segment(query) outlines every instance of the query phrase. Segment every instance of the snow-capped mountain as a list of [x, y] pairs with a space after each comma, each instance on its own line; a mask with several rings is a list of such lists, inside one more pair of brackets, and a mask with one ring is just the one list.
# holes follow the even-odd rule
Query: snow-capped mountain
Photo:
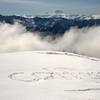
[[26, 27], [27, 31], [35, 32], [39, 32], [42, 33], [40, 34], [44, 36], [51, 35], [61, 35], [65, 33], [65, 31], [69, 30], [71, 27], [75, 27], [82, 28], [86, 27], [99, 26], [100, 24], [100, 16], [98, 15], [93, 15], [89, 16], [83, 15], [66, 15], [64, 14], [58, 15], [58, 12], [57, 14], [36, 16], [38, 17], [29, 16], [23, 15], [25, 16], [15, 16], [17, 15], [10, 16], [6, 16], [0, 15], [0, 22], [3, 23], [5, 22], [11, 24], [15, 24], [13, 23], [17, 22], [21, 23], [24, 26]]
[[[15, 15], [11, 16], [6, 16], [0, 15], [0, 72], [0, 100], [100, 100], [100, 45], [99, 47], [100, 39], [100, 20], [99, 15], [97, 16], [92, 15], [92, 16], [71, 15], [67, 16], [63, 14], [59, 11], [57, 11], [57, 14], [34, 17], [24, 15], [24, 16]], [[54, 39], [50, 37], [47, 35], [54, 36]], [[43, 38], [40, 36], [48, 36]], [[56, 35], [62, 37], [55, 37]], [[68, 53], [72, 51], [74, 53]], [[94, 57], [88, 57], [90, 56], [96, 56]], [[76, 27], [78, 28], [71, 28]]]

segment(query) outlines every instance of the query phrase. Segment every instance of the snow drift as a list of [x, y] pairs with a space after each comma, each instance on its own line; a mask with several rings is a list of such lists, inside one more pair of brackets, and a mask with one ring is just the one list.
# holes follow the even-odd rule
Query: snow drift
[[68, 31], [66, 31], [64, 35], [61, 37], [56, 37], [56, 39], [54, 40], [49, 36], [42, 38], [38, 35], [35, 33], [27, 32], [25, 28], [21, 25], [17, 23], [16, 23], [13, 25], [8, 24], [4, 23], [5, 24], [0, 24], [0, 52], [5, 52], [18, 51], [35, 50], [49, 50], [64, 51], [73, 52], [82, 54], [90, 56], [100, 57], [100, 44], [99, 46], [100, 40], [100, 26], [96, 26], [89, 28], [88, 27], [80, 29], [76, 28], [72, 28]]

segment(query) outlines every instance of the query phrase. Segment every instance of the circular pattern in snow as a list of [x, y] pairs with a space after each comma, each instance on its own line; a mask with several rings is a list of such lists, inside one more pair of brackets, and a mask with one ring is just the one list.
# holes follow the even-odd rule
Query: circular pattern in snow
[[[96, 91], [100, 90], [100, 85], [99, 87], [100, 81], [100, 72], [97, 72], [93, 71], [95, 72], [91, 71], [93, 72], [86, 71], [88, 72], [83, 71], [82, 73], [82, 71], [78, 71], [67, 68], [59, 67], [55, 67], [57, 68], [51, 69], [44, 68], [39, 71], [31, 72], [33, 73], [27, 72], [16, 72], [9, 75], [9, 77], [10, 79], [24, 82], [44, 82], [48, 81], [47, 82], [49, 81], [50, 84], [50, 81], [52, 85], [52, 81], [58, 81], [57, 85], [58, 83], [59, 85], [62, 81], [62, 83], [64, 82], [66, 82], [64, 83], [68, 85], [64, 86], [65, 87], [64, 91], [67, 92], [83, 92]], [[79, 84], [81, 85], [78, 85]]]
[[58, 79], [63, 80], [69, 81], [68, 80], [70, 81], [73, 80], [79, 80], [77, 81], [85, 80], [92, 81], [98, 83], [100, 79], [100, 72], [86, 72], [86, 71], [84, 72], [80, 71], [82, 72], [71, 70], [73, 69], [63, 68], [57, 67], [59, 68], [53, 68], [55, 69], [51, 70], [44, 68], [40, 71], [35, 72], [31, 73], [20, 72], [16, 72], [9, 75], [9, 78], [15, 80], [27, 82], [35, 82], [43, 80], [45, 81], [48, 80], [53, 80], [55, 79], [60, 80]]

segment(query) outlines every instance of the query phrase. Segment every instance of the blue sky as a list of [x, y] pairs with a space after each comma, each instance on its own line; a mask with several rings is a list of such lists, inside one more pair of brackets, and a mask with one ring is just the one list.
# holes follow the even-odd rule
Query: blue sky
[[7, 15], [12, 14], [10, 15], [14, 14], [18, 14], [22, 15], [24, 14], [31, 15], [35, 15], [44, 14], [46, 12], [51, 12], [51, 13], [55, 11], [56, 10], [62, 10], [67, 14], [100, 14], [100, 0], [0, 0], [0, 14], [5, 14]]

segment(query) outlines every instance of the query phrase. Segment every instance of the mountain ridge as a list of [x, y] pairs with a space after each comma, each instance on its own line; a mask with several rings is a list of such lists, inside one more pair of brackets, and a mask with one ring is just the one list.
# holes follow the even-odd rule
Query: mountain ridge
[[16, 22], [20, 23], [21, 24], [26, 27], [26, 30], [32, 32], [39, 32], [41, 36], [46, 36], [51, 35], [49, 36], [54, 36], [58, 35], [56, 36], [62, 35], [67, 31], [71, 29], [69, 28], [75, 27], [79, 28], [79, 29], [87, 27], [100, 26], [100, 20], [98, 16], [97, 20], [95, 16], [94, 15], [94, 19], [91, 15], [87, 20], [86, 18], [88, 17], [84, 16], [73, 16], [68, 18], [66, 15], [66, 17], [60, 16], [55, 16], [57, 15], [49, 17], [46, 16], [42, 17], [44, 16], [29, 17], [25, 17], [21, 16], [13, 15], [8, 16], [0, 15], [0, 23], [4, 23], [13, 24]]

